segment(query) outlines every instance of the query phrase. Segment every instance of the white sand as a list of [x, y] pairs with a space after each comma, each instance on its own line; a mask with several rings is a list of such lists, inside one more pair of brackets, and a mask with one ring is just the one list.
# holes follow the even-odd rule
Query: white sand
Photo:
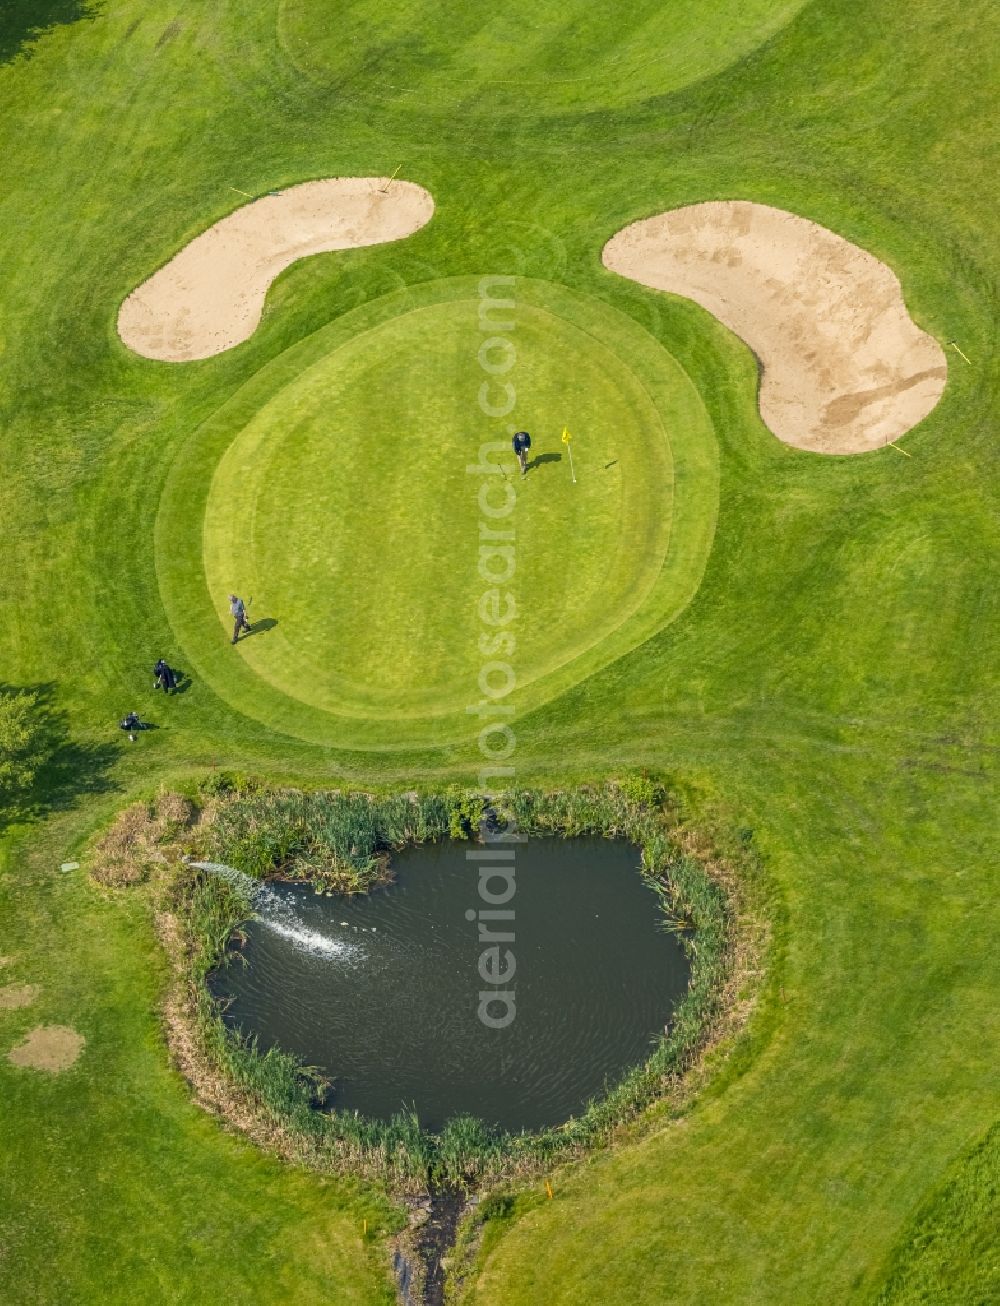
[[758, 357], [763, 370], [759, 402], [762, 419], [780, 440], [805, 449], [835, 455], [873, 450], [904, 434], [932, 410], [944, 389], [947, 368], [941, 345], [914, 324], [906, 309], [898, 277], [878, 259], [818, 224], [772, 207], [740, 200], [689, 205], [632, 224], [613, 236], [602, 253], [606, 267], [639, 283], [695, 300], [742, 338]]
[[191, 241], [163, 267], [126, 298], [119, 313], [118, 328], [122, 340], [137, 353], [156, 360], [179, 362], [210, 357], [248, 339], [258, 327], [269, 285], [288, 265], [308, 255], [390, 242], [409, 236], [429, 222], [434, 207], [431, 195], [417, 184], [385, 178], [334, 178], [301, 184], [245, 205]]

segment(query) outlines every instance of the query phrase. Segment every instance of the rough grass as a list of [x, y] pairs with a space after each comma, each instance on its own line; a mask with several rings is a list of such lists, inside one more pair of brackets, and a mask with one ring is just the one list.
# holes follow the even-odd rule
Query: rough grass
[[[751, 1043], [692, 1115], [561, 1182], [553, 1201], [519, 1203], [486, 1239], [468, 1295], [483, 1302], [774, 1303], [871, 1301], [913, 1249], [914, 1223], [995, 1119], [998, 1030], [996, 843], [996, 595], [986, 562], [998, 549], [993, 477], [997, 234], [994, 196], [996, 7], [988, 2], [815, 0], [761, 45], [736, 40], [713, 73], [700, 48], [727, 39], [732, 8], [685, 8], [685, 39], [660, 45], [669, 77], [595, 66], [587, 103], [556, 77], [561, 19], [584, 21], [577, 54], [626, 48], [632, 35], [618, 8], [542, 6], [534, 52], [521, 43], [515, 84], [497, 92], [510, 64], [441, 10], [423, 10], [420, 36], [392, 42], [389, 8], [351, 6], [352, 35], [325, 80], [297, 64], [304, 32], [336, 42], [333, 10], [292, 5], [110, 0], [98, 6], [5, 6], [0, 17], [4, 254], [2, 663], [5, 684], [45, 687], [65, 715], [75, 751], [39, 784], [36, 825], [6, 839], [0, 920], [10, 982], [43, 984], [44, 1020], [81, 1030], [87, 1050], [57, 1086], [1, 1063], [0, 1294], [6, 1302], [207, 1300], [220, 1286], [240, 1300], [385, 1300], [383, 1271], [358, 1234], [363, 1201], [257, 1156], [196, 1111], [167, 1065], [155, 1012], [166, 978], [145, 916], [57, 869], [118, 806], [216, 761], [293, 783], [409, 785], [475, 774], [475, 740], [429, 749], [402, 718], [377, 750], [335, 748], [322, 730], [304, 739], [243, 684], [224, 692], [203, 674], [170, 702], [151, 696], [148, 670], [158, 654], [187, 666], [200, 578], [189, 563], [169, 612], [159, 586], [170, 555], [155, 545], [162, 490], [181, 452], [226, 402], [240, 404], [261, 368], [350, 310], [417, 282], [493, 271], [561, 281], [614, 307], [668, 347], [700, 391], [719, 442], [719, 520], [701, 589], [676, 623], [518, 724], [517, 783], [574, 783], [644, 764], [671, 771], [699, 809], [720, 806], [752, 830], [785, 902], [780, 979]], [[943, 402], [895, 451], [828, 460], [779, 446], [755, 414], [756, 365], [744, 349], [695, 306], [619, 283], [599, 266], [601, 243], [624, 223], [670, 205], [732, 195], [775, 204], [821, 221], [897, 270], [913, 317], [942, 341], [957, 340]], [[130, 357], [113, 334], [119, 300], [189, 238], [252, 194], [318, 175], [391, 173], [396, 165], [435, 194], [436, 219], [410, 243], [307, 260], [278, 279], [255, 338], [221, 358], [177, 369]], [[989, 1209], [973, 1166], [967, 1225], [949, 1241], [953, 1282], [974, 1285]], [[132, 707], [162, 726], [123, 750], [115, 722]], [[4, 1049], [23, 1032], [16, 1011], [0, 1027]], [[447, 84], [447, 68], [480, 70], [481, 81]]]
[[899, 1245], [894, 1256], [895, 1268], [878, 1300], [878, 1306], [931, 1306], [976, 1306], [1000, 1300], [1000, 1127], [996, 1127], [967, 1154], [956, 1163], [942, 1188], [925, 1205], [908, 1237]]

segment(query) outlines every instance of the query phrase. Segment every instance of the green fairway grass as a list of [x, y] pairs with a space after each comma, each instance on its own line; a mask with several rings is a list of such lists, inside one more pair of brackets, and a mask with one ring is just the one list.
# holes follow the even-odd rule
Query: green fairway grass
[[612, 25], [584, 0], [567, 0], [548, 6], [517, 0], [496, 10], [480, 4], [451, 4], [445, 11], [428, 0], [409, 0], [394, 6], [375, 6], [357, 0], [337, 8], [335, 23], [326, 0], [279, 0], [279, 30], [284, 47], [299, 67], [318, 81], [402, 111], [419, 111], [430, 101], [443, 108], [459, 100], [471, 104], [485, 100], [498, 111], [538, 113], [564, 111], [567, 107], [605, 109], [667, 92], [715, 72], [748, 53], [787, 23], [802, 6], [803, 0], [715, 0], [708, 22], [705, 8], [691, 0], [639, 0], [620, 9]]
[[[524, 313], [512, 335], [534, 411], [512, 413], [546, 454], [573, 430], [578, 486], [563, 461], [542, 463], [517, 485], [524, 689], [516, 704], [516, 784], [580, 784], [643, 767], [667, 778], [696, 818], [720, 822], [759, 851], [772, 891], [775, 945], [750, 1033], [688, 1112], [563, 1175], [490, 1224], [462, 1293], [468, 1302], [763, 1304], [906, 1302], [991, 1300], [997, 1278], [984, 1256], [997, 1221], [995, 1147], [984, 1145], [998, 1112], [997, 833], [996, 366], [996, 6], [940, 0], [596, 7], [563, 0], [496, 13], [474, 6], [119, 0], [63, 5], [41, 0], [0, 10], [2, 276], [0, 682], [40, 688], [52, 714], [55, 755], [18, 818], [6, 812], [0, 892], [0, 983], [41, 985], [35, 1006], [0, 1012], [0, 1301], [7, 1302], [391, 1301], [384, 1237], [395, 1217], [377, 1192], [286, 1169], [220, 1128], [170, 1067], [158, 1015], [167, 976], [142, 889], [113, 894], [60, 867], [130, 798], [227, 768], [295, 784], [397, 788], [477, 782], [477, 722], [461, 715], [480, 657], [468, 644], [479, 521], [452, 454], [496, 433], [477, 413], [479, 326], [464, 315], [482, 276], [515, 276]], [[915, 321], [952, 350], [942, 401], [895, 449], [833, 459], [781, 445], [756, 413], [757, 361], [696, 305], [625, 282], [600, 266], [602, 245], [628, 221], [718, 197], [766, 202], [820, 222], [893, 268]], [[170, 366], [137, 357], [116, 337], [117, 308], [135, 286], [245, 198], [320, 176], [390, 176], [395, 169], [433, 194], [434, 220], [406, 241], [302, 259], [276, 279], [252, 339], [204, 362]], [[68, 1024], [88, 1040], [78, 1064], [57, 1078], [11, 1066], [5, 1056], [35, 1023]], [[250, 616], [275, 622], [233, 650], [224, 616], [230, 587], [254, 596]], [[185, 693], [154, 695], [149, 668], [161, 655], [188, 673]], [[115, 725], [132, 708], [158, 725], [131, 746]], [[439, 418], [439, 440], [423, 446], [421, 413]]]
[[1000, 1128], [994, 1125], [989, 1134], [955, 1164], [940, 1191], [933, 1193], [907, 1236], [895, 1250], [896, 1272], [891, 1275], [879, 1299], [879, 1306], [901, 1306], [932, 1301], [947, 1306], [975, 1302], [991, 1302], [1000, 1297], [1000, 1256], [998, 1252], [996, 1208], [1000, 1186]]
[[[68, 875], [51, 884], [66, 826], [56, 823], [43, 840], [15, 841], [3, 875], [16, 872], [23, 904], [16, 921], [4, 913], [3, 946], [11, 960], [0, 972], [0, 983], [31, 982], [42, 987], [35, 1007], [0, 1013], [0, 1049], [4, 1054], [35, 1023], [69, 1024], [88, 1040], [79, 1063], [61, 1075], [19, 1070], [0, 1060], [3, 1253], [0, 1274], [4, 1302], [214, 1302], [222, 1279], [232, 1300], [300, 1299], [309, 1302], [390, 1303], [377, 1247], [364, 1237], [365, 1219], [374, 1234], [392, 1227], [387, 1205], [341, 1185], [335, 1190], [256, 1152], [249, 1144], [223, 1135], [213, 1119], [191, 1104], [179, 1075], [168, 1066], [156, 1009], [165, 971], [145, 912], [119, 905], [109, 910], [78, 877]], [[72, 914], [79, 929], [72, 967], [53, 945], [61, 936], [58, 920]]]

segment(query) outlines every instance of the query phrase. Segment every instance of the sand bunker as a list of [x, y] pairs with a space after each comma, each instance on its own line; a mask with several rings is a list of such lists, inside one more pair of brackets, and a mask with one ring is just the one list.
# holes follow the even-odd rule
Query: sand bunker
[[16, 1066], [53, 1072], [63, 1071], [74, 1065], [85, 1045], [85, 1039], [71, 1028], [62, 1026], [38, 1026], [30, 1032], [24, 1042], [8, 1053], [8, 1059]]
[[904, 434], [931, 411], [944, 389], [947, 362], [939, 344], [915, 325], [906, 310], [898, 277], [877, 258], [815, 223], [769, 206], [739, 201], [694, 204], [630, 224], [611, 239], [602, 253], [607, 268], [642, 284], [695, 300], [741, 337], [756, 354], [763, 368], [759, 404], [764, 423], [784, 442], [818, 452], [840, 455], [872, 450]]
[[151, 359], [176, 362], [208, 358], [248, 339], [259, 325], [268, 286], [283, 270], [298, 259], [319, 253], [390, 242], [410, 235], [428, 223], [434, 208], [431, 195], [415, 183], [384, 178], [337, 178], [305, 183], [245, 205], [194, 239], [124, 301], [118, 316], [118, 331], [123, 341], [136, 352]]
[[31, 1004], [38, 996], [40, 989], [38, 985], [30, 984], [0, 986], [0, 1010], [14, 1010]]

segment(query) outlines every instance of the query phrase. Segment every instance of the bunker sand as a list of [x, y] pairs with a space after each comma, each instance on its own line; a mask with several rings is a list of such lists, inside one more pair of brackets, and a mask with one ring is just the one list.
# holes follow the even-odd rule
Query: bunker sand
[[54, 1072], [64, 1071], [74, 1065], [85, 1045], [85, 1039], [73, 1029], [63, 1026], [39, 1026], [30, 1031], [24, 1042], [8, 1053], [8, 1061], [19, 1067]]
[[603, 249], [603, 263], [612, 271], [644, 285], [695, 300], [742, 338], [763, 366], [759, 403], [762, 420], [782, 442], [825, 454], [850, 454], [876, 449], [906, 433], [933, 409], [943, 390], [948, 369], [942, 347], [910, 319], [896, 274], [872, 255], [816, 223], [772, 207], [741, 201], [717, 201], [687, 206], [636, 222], [616, 234]]
[[125, 344], [144, 357], [173, 363], [201, 359], [223, 352], [248, 339], [259, 325], [268, 288], [283, 270], [298, 259], [319, 253], [373, 245], [405, 238], [424, 226], [433, 214], [433, 199], [425, 189], [413, 183], [385, 178], [335, 178], [305, 183], [245, 205], [194, 239], [125, 300], [118, 315], [118, 331]]

